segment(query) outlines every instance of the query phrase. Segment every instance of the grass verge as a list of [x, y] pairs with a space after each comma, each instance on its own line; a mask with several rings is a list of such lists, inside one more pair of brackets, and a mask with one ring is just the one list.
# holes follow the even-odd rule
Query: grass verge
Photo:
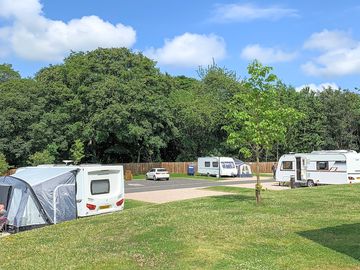
[[262, 193], [263, 202], [259, 205], [254, 204], [254, 190], [228, 187], [216, 188], [234, 193], [229, 195], [204, 198], [157, 205], [148, 205], [128, 200], [125, 206], [134, 205], [124, 211], [113, 214], [81, 219], [18, 234], [0, 239], [1, 269], [169, 269], [360, 269], [360, 185], [347, 185], [297, 189], [281, 192], [267, 191]]

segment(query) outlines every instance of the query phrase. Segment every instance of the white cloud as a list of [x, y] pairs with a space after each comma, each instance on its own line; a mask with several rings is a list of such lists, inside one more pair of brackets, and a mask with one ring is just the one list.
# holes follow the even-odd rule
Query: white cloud
[[226, 54], [226, 46], [224, 40], [220, 37], [213, 34], [207, 35], [202, 35], [190, 33], [184, 33], [183, 35], [177, 36], [170, 40], [165, 40], [165, 45], [161, 48], [151, 48], [145, 51], [144, 54], [151, 58], [156, 60], [159, 64], [186, 67], [196, 67], [200, 65], [206, 65], [211, 64], [212, 60], [222, 60]]
[[294, 52], [284, 52], [283, 50], [276, 48], [266, 47], [262, 47], [258, 44], [252, 44], [247, 46], [242, 50], [241, 55], [242, 58], [251, 61], [255, 59], [259, 60], [259, 61], [267, 64], [271, 63], [282, 62], [287, 62], [292, 60], [296, 58], [298, 53]]
[[326, 29], [321, 32], [317, 33], [313, 33], [310, 37], [304, 44], [304, 48], [307, 49], [316, 49], [325, 51], [330, 50], [346, 48], [350, 48], [357, 44], [356, 43], [347, 32], [335, 30], [333, 32]]
[[133, 28], [119, 23], [115, 25], [103, 20], [96, 16], [85, 16], [79, 19], [75, 19], [65, 22], [46, 18], [42, 13], [42, 7], [39, 0], [0, 0], [0, 16], [9, 22], [8, 26], [0, 28], [0, 46], [5, 47], [20, 57], [30, 60], [55, 61], [60, 61], [72, 50], [76, 51], [81, 50], [91, 50], [100, 47], [130, 47], [135, 43], [136, 37], [136, 33]]
[[216, 5], [213, 14], [212, 21], [219, 22], [226, 22], [249, 21], [259, 19], [265, 19], [276, 20], [280, 19], [284, 17], [298, 17], [298, 11], [295, 9], [283, 8], [275, 6], [265, 7], [259, 7], [252, 4], [220, 4]]
[[323, 76], [327, 77], [334, 76], [341, 76], [353, 74], [360, 74], [360, 42], [353, 39], [349, 33], [341, 31], [330, 31], [325, 29], [321, 32], [312, 34], [311, 36], [304, 44], [304, 49], [312, 49], [320, 51], [320, 55], [302, 65], [302, 69], [306, 74], [316, 76]]
[[325, 89], [331, 88], [334, 89], [340, 89], [340, 88], [336, 83], [332, 82], [326, 82], [317, 85], [313, 83], [301, 85], [301, 86], [294, 88], [297, 90], [295, 91], [300, 91], [305, 88], [307, 87], [311, 90], [315, 92], [320, 92], [324, 90]]

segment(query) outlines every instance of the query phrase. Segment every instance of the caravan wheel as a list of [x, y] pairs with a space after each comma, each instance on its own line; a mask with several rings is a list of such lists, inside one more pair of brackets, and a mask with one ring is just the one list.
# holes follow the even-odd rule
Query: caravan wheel
[[307, 187], [313, 187], [314, 185], [314, 181], [312, 180], [308, 180], [307, 183]]

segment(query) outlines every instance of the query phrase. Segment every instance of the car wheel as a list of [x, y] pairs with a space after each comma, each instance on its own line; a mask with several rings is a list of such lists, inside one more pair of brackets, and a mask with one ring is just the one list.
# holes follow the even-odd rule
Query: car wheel
[[153, 181], [157, 181], [157, 180], [156, 176], [153, 176]]
[[169, 181], [169, 178], [166, 178], [167, 181]]
[[308, 180], [307, 183], [307, 187], [313, 187], [314, 185], [314, 181], [312, 180]]

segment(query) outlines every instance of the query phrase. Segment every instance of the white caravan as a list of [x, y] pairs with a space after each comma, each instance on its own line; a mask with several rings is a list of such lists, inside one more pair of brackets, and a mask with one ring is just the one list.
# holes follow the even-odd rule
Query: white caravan
[[311, 186], [315, 184], [337, 184], [360, 183], [360, 154], [354, 151], [349, 150], [330, 150], [326, 151], [314, 151], [310, 153], [294, 153], [283, 155], [280, 159], [277, 166], [275, 178], [277, 182], [284, 183], [289, 182], [292, 177], [297, 182]]
[[101, 214], [123, 210], [125, 197], [124, 186], [124, 175], [123, 166], [116, 165], [81, 165], [79, 169], [76, 180], [77, 188], [76, 200], [77, 204], [77, 212], [79, 217]]
[[[202, 175], [213, 176], [225, 176], [234, 177], [238, 174], [235, 164], [234, 159], [229, 157], [199, 157], [198, 160], [198, 174]], [[219, 159], [220, 161], [221, 166], [219, 168]]]

